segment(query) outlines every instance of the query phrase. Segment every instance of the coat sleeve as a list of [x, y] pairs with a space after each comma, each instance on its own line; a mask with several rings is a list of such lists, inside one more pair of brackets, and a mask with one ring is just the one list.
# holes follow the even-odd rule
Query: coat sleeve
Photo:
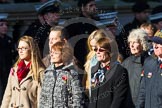
[[72, 70], [73, 71], [72, 74], [71, 84], [72, 92], [72, 102], [73, 100], [72, 104], [73, 108], [82, 108], [83, 99], [81, 87], [81, 83], [78, 78], [78, 73], [77, 72]]
[[37, 99], [38, 103], [37, 101], [38, 104], [37, 105], [39, 108], [40, 96], [42, 85], [43, 80], [44, 70], [40, 72], [39, 78], [38, 89], [37, 95]]
[[121, 74], [117, 74], [120, 75], [116, 77], [115, 81], [115, 85], [113, 89], [114, 95], [111, 106], [110, 108], [121, 108], [121, 107], [124, 103], [127, 93], [129, 85], [128, 80], [128, 75], [126, 70], [124, 68], [121, 72], [120, 70]]
[[2, 102], [1, 107], [2, 108], [9, 108], [10, 100], [11, 102], [12, 90], [12, 80], [11, 82], [12, 77], [13, 73], [14, 75], [13, 70], [12, 68], [11, 68], [9, 76], [7, 85], [5, 91]]
[[137, 100], [136, 104], [136, 108], [144, 108], [145, 102], [145, 74], [143, 78], [142, 76], [141, 85], [140, 83], [140, 88]]

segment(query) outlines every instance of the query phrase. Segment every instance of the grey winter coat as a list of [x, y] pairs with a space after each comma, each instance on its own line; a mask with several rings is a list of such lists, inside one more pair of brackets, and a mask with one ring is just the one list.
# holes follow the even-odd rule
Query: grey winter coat
[[145, 60], [144, 67], [144, 77], [142, 79], [139, 92], [138, 98], [136, 104], [136, 108], [162, 108], [162, 82], [161, 84], [162, 80], [162, 67], [159, 65], [161, 65], [161, 61], [158, 61], [158, 59], [154, 57], [151, 56], [149, 57]]
[[51, 65], [46, 69], [44, 78], [42, 88], [40, 99], [39, 108], [74, 108], [80, 108], [82, 107], [81, 102], [82, 104], [82, 93], [80, 83], [78, 79], [78, 74], [75, 70], [73, 64], [74, 63], [69, 64], [71, 65], [65, 66], [59, 69], [55, 69], [53, 64]]

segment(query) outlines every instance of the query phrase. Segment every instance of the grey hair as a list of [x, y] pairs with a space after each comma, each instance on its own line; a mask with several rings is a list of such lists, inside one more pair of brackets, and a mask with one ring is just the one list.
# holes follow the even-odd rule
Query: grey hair
[[133, 40], [133, 41], [137, 41], [140, 42], [141, 46], [142, 44], [143, 50], [144, 51], [148, 50], [149, 46], [148, 41], [148, 36], [146, 32], [144, 30], [140, 29], [133, 29], [129, 34], [128, 39], [128, 43]]

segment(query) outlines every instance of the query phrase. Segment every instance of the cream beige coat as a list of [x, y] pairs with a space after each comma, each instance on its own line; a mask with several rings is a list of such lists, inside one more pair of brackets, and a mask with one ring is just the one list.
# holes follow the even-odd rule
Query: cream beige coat
[[[8, 83], [6, 88], [5, 93], [3, 97], [1, 108], [37, 108], [38, 106], [39, 95], [41, 87], [41, 84], [34, 80], [33, 79], [33, 75], [31, 71], [28, 74], [19, 84], [16, 71], [17, 73], [17, 67], [13, 68], [12, 68], [9, 76]], [[39, 72], [41, 77], [40, 79], [42, 82], [42, 76], [44, 71], [43, 67], [42, 69], [41, 67]]]

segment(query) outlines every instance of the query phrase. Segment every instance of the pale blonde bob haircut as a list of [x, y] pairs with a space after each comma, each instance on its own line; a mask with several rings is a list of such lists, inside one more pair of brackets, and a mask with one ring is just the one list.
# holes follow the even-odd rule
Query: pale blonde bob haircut
[[129, 44], [131, 40], [132, 41], [139, 42], [141, 45], [143, 49], [143, 51], [149, 50], [148, 49], [148, 39], [147, 34], [144, 30], [140, 29], [133, 29], [130, 33], [128, 37], [128, 42]]
[[[18, 42], [19, 44], [20, 41], [24, 41], [25, 42], [29, 45], [31, 57], [31, 65], [30, 70], [33, 70], [30, 72], [33, 72], [33, 79], [39, 82], [40, 81], [40, 77], [42, 77], [39, 72], [43, 71], [44, 68], [45, 70], [45, 67], [43, 63], [42, 62], [40, 54], [39, 49], [37, 42], [35, 42], [33, 38], [29, 36], [24, 36], [20, 38]], [[17, 65], [21, 59], [18, 57], [18, 59], [14, 65], [14, 66], [18, 66]], [[41, 68], [42, 70], [40, 70]]]

